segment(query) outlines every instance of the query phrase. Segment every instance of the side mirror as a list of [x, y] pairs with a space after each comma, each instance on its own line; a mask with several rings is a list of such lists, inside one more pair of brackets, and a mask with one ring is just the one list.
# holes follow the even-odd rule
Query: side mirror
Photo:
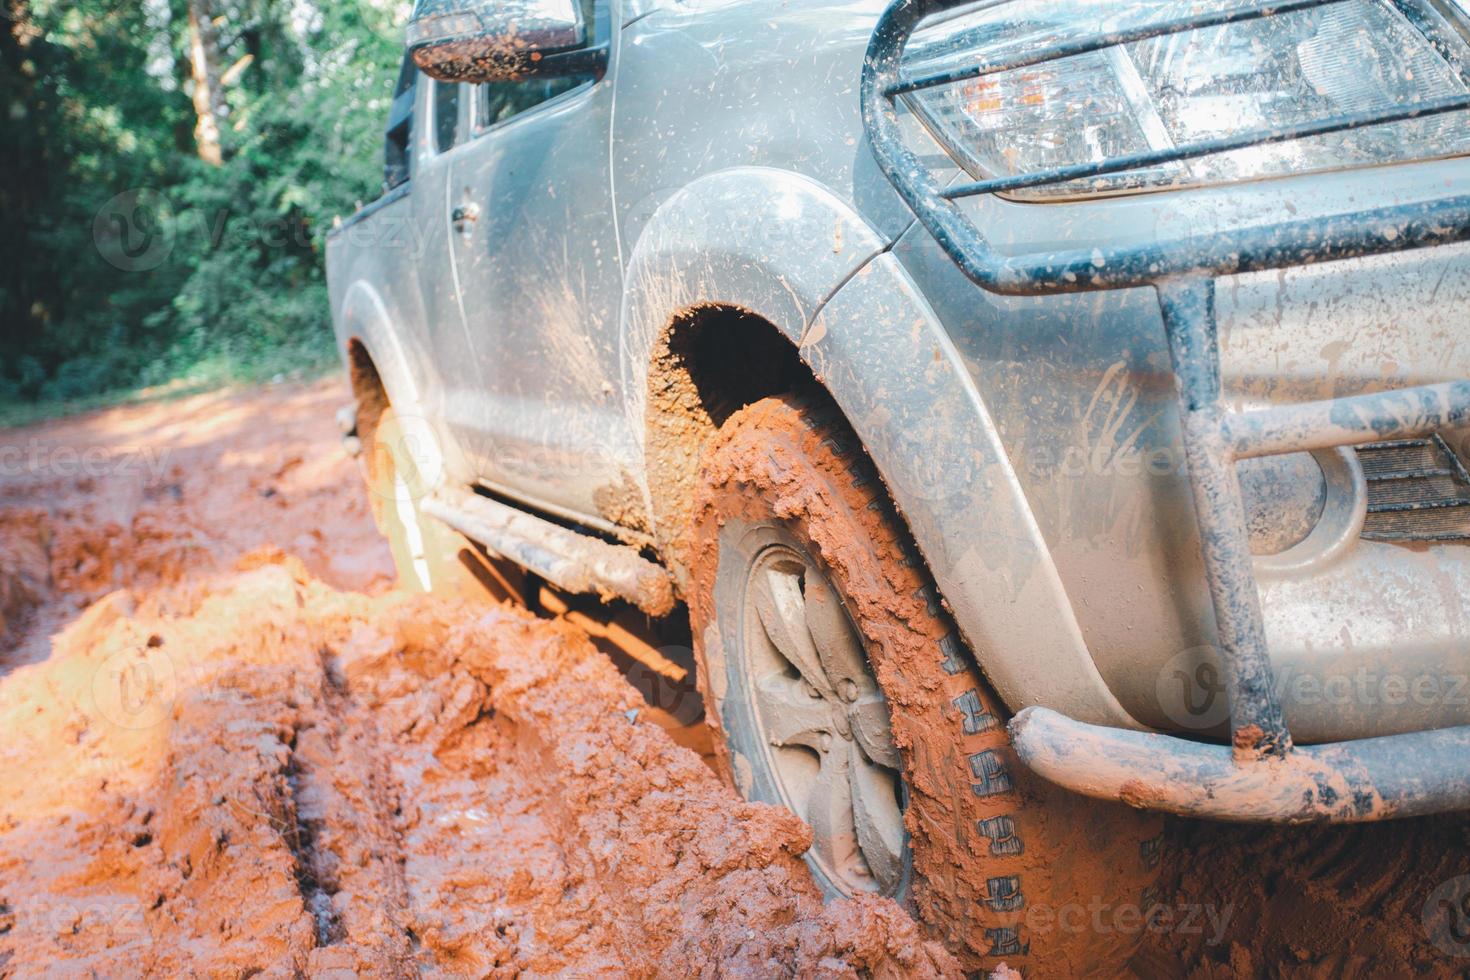
[[408, 26], [408, 52], [422, 72], [440, 81], [476, 84], [584, 74], [601, 74], [606, 64], [608, 46], [603, 28], [606, 3], [599, 0], [598, 37], [592, 37], [580, 0], [418, 0]]

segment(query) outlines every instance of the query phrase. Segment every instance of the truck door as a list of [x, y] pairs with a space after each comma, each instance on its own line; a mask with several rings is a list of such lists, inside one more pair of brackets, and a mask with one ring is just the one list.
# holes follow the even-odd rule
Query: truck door
[[449, 204], [452, 246], [470, 342], [484, 388], [474, 406], [479, 469], [487, 486], [534, 505], [600, 526], [613, 510], [608, 497], [629, 486], [642, 460], [622, 411], [618, 327], [623, 274], [611, 192], [609, 148], [613, 87], [609, 76], [494, 83], [475, 87], [469, 141], [453, 158]]
[[418, 115], [424, 121], [414, 142], [412, 206], [413, 221], [404, 242], [414, 248], [426, 318], [427, 339], [437, 379], [425, 387], [426, 408], [447, 430], [446, 448], [457, 449], [469, 458], [453, 460], [463, 479], [471, 479], [477, 466], [474, 457], [477, 410], [485, 386], [470, 344], [462, 292], [455, 269], [452, 174], [456, 159], [468, 151], [469, 109], [473, 91], [468, 85], [444, 83], [419, 75]]

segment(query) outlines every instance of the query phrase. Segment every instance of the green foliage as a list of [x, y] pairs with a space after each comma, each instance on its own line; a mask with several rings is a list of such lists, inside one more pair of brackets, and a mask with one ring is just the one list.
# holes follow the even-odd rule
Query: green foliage
[[323, 264], [324, 239], [332, 218], [377, 195], [381, 181], [382, 129], [400, 54], [404, 4], [391, 0], [214, 0], [227, 109], [221, 124], [225, 163], [211, 167], [195, 151], [186, 0], [2, 0], [11, 19], [0, 22], [0, 105], [11, 106], [6, 154], [0, 154], [0, 222], [13, 233], [0, 237], [0, 401], [67, 401], [179, 379], [211, 382], [319, 370], [333, 360]]

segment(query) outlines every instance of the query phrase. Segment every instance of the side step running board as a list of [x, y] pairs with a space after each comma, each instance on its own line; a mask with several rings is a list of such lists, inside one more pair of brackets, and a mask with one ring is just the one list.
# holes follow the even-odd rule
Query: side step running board
[[567, 529], [497, 501], [459, 490], [440, 492], [425, 500], [422, 511], [486, 547], [490, 551], [529, 570], [568, 593], [598, 593], [604, 601], [616, 598], [628, 601], [650, 616], [660, 617], [672, 612], [675, 602], [671, 577], [665, 569], [641, 556], [635, 548], [607, 543], [601, 539]]

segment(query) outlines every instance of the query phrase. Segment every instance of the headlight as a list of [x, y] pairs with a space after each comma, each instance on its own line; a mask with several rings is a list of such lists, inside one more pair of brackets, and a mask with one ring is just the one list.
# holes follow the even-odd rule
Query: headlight
[[[1470, 92], [1469, 0], [1342, 0], [1289, 13], [1178, 33], [907, 93], [903, 99], [956, 160], [977, 178], [1005, 176], [1159, 150], [1252, 131], [1299, 125], [1337, 115], [1391, 107]], [[1072, 196], [1223, 182], [1470, 153], [1470, 125], [1461, 111], [1274, 144], [1261, 145], [1135, 171], [1013, 192], [1018, 197]], [[1023, 53], [1036, 47], [1252, 3], [1181, 0], [989, 0], [916, 32], [905, 56], [905, 76], [915, 76]]]

